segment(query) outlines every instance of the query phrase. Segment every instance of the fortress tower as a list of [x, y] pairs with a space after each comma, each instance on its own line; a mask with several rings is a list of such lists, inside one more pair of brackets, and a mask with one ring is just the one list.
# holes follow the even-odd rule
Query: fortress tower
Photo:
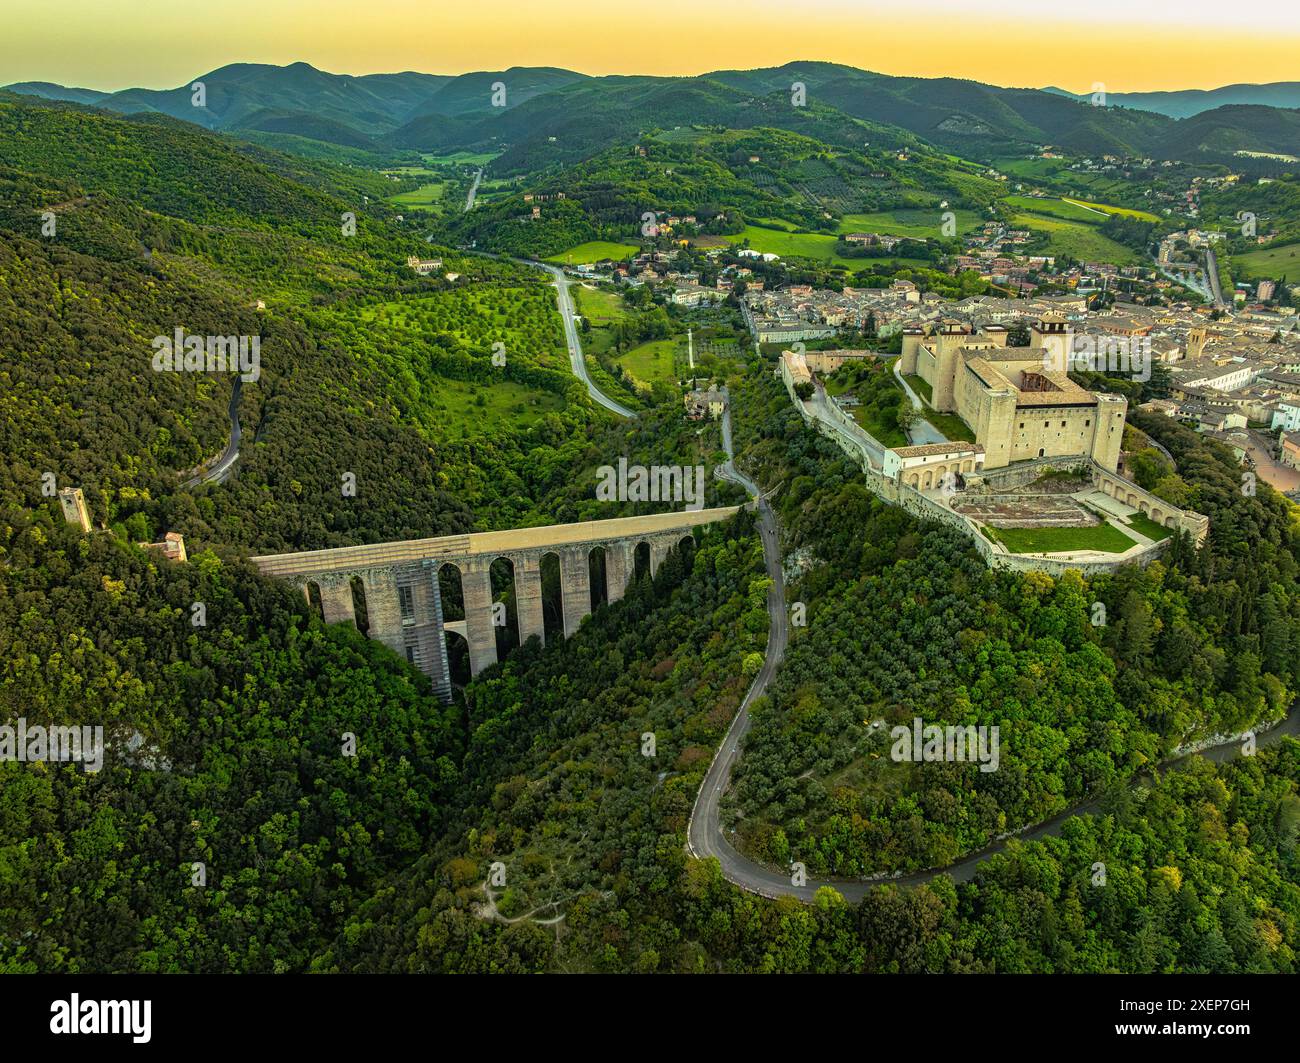
[[1031, 326], [1031, 349], [1043, 350], [1043, 367], [1051, 371], [1060, 372], [1067, 372], [1069, 368], [1068, 358], [1071, 351], [1072, 332], [1065, 319], [1057, 317], [1045, 317], [1040, 321]]
[[934, 332], [933, 355], [935, 362], [932, 380], [932, 404], [936, 411], [949, 412], [956, 410], [954, 391], [960, 350], [971, 334], [970, 326], [957, 322], [945, 321]]
[[58, 495], [65, 520], [70, 524], [77, 525], [83, 533], [91, 530], [91, 519], [82, 490], [78, 487], [67, 487], [59, 490]]

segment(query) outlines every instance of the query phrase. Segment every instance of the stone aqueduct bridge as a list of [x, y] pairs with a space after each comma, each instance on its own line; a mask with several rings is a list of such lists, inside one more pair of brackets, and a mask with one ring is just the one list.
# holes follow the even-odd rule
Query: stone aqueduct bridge
[[[358, 576], [363, 587], [369, 634], [409, 660], [432, 679], [436, 694], [447, 701], [451, 693], [445, 631], [462, 633], [468, 644], [472, 675], [497, 662], [490, 568], [501, 557], [512, 562], [520, 643], [535, 635], [544, 640], [541, 564], [544, 555], [555, 554], [559, 560], [564, 634], [570, 637], [591, 610], [589, 559], [594, 549], [603, 548], [608, 601], [620, 600], [634, 574], [636, 547], [648, 546], [652, 576], [670, 549], [692, 535], [694, 528], [730, 518], [738, 506], [540, 527], [253, 557], [252, 561], [264, 575], [282, 578], [301, 587], [310, 602], [310, 584], [317, 586], [325, 622], [355, 622], [353, 578]], [[444, 565], [452, 565], [460, 572], [465, 621], [444, 621], [438, 573]]]

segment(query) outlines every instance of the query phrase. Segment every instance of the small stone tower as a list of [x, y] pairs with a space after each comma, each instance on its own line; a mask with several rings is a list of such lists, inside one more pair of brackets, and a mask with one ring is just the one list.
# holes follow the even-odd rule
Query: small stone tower
[[65, 519], [68, 523], [79, 526], [82, 532], [87, 532], [91, 530], [91, 519], [82, 490], [78, 487], [66, 487], [59, 490], [58, 495]]

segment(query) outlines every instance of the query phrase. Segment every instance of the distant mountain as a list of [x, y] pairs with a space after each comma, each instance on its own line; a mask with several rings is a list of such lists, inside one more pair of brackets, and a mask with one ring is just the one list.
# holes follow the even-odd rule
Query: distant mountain
[[[83, 103], [127, 113], [155, 111], [218, 130], [283, 136], [355, 149], [490, 150], [504, 153], [496, 166], [510, 172], [575, 161], [645, 130], [704, 124], [743, 130], [760, 125], [788, 129], [838, 144], [914, 136], [970, 158], [986, 159], [1047, 143], [1081, 154], [1136, 154], [1162, 158], [1230, 154], [1236, 150], [1295, 153], [1296, 112], [1256, 101], [1300, 102], [1300, 82], [1177, 93], [1110, 94], [1104, 108], [1058, 89], [1003, 88], [961, 79], [894, 77], [832, 63], [803, 61], [754, 70], [722, 70], [696, 77], [589, 76], [556, 67], [522, 67], [449, 76], [411, 72], [358, 76], [331, 74], [300, 62], [285, 67], [236, 63], [198, 77], [206, 93], [206, 107], [194, 107], [191, 84], [168, 90], [130, 89], [108, 94], [32, 81], [9, 87], [14, 91]], [[1140, 107], [1142, 100], [1164, 100], [1167, 108], [1188, 110], [1183, 118]], [[505, 86], [504, 107], [493, 106], [494, 85]], [[804, 106], [793, 103], [795, 85], [803, 86]]]
[[111, 94], [97, 90], [62, 86], [47, 82], [23, 82], [5, 86], [6, 90], [20, 94], [41, 96], [48, 99], [61, 100], [86, 104], [94, 104]]
[[1300, 110], [1288, 110], [1264, 106], [1235, 105], [1220, 107], [1177, 122], [1161, 141], [1157, 153], [1167, 157], [1189, 158], [1201, 153], [1231, 154], [1239, 150], [1293, 154], [1300, 153]]
[[751, 91], [788, 92], [795, 81], [805, 85], [809, 99], [816, 99], [854, 116], [899, 126], [937, 144], [973, 154], [991, 154], [1013, 145], [1052, 144], [1084, 152], [1141, 152], [1168, 127], [1167, 119], [1152, 115], [1100, 110], [1035, 89], [1009, 89], [953, 78], [932, 79], [888, 76], [831, 63], [797, 62], [766, 70], [720, 71], [707, 75], [710, 79]]
[[[584, 76], [554, 68], [513, 68], [507, 71], [450, 76], [410, 72], [356, 76], [332, 74], [300, 62], [284, 66], [241, 63], [221, 67], [172, 90], [131, 89], [108, 94], [32, 81], [9, 86], [10, 91], [90, 104], [126, 114], [152, 110], [223, 132], [247, 129], [285, 133], [359, 147], [421, 114], [453, 116], [469, 112], [477, 105], [490, 114], [492, 85], [499, 80], [507, 86], [506, 109]], [[195, 106], [193, 84], [202, 82], [206, 106]]]
[[[1230, 105], [1252, 105], [1282, 108], [1300, 108], [1300, 82], [1280, 82], [1261, 84], [1236, 84], [1209, 90], [1200, 89], [1138, 93], [1108, 93], [1108, 104], [1158, 113], [1175, 118], [1188, 118], [1203, 112]], [[1056, 87], [1047, 87], [1043, 91], [1085, 102], [1089, 100], [1090, 94], [1078, 95]]]
[[412, 117], [416, 118], [430, 115], [463, 116], [492, 112], [492, 101], [497, 83], [504, 87], [504, 108], [496, 108], [496, 113], [513, 108], [539, 95], [553, 91], [574, 83], [591, 80], [589, 76], [560, 68], [546, 67], [530, 68], [515, 67], [499, 72], [473, 72], [450, 78], [434, 92]]
[[792, 107], [788, 98], [754, 94], [705, 78], [663, 78], [647, 76], [614, 76], [587, 79], [538, 96], [497, 117], [447, 119], [437, 114], [418, 118], [384, 138], [384, 143], [397, 148], [448, 149], [462, 147], [506, 149], [493, 167], [503, 172], [534, 170], [553, 163], [570, 163], [585, 159], [612, 144], [636, 139], [643, 131], [697, 125], [744, 129], [760, 126], [792, 130], [828, 143], [861, 145], [867, 139], [898, 145], [916, 140], [905, 133], [852, 118], [813, 97], [807, 106]]

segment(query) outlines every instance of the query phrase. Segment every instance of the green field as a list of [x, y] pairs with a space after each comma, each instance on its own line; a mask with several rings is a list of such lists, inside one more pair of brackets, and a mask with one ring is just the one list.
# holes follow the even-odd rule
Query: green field
[[638, 382], [648, 386], [660, 381], [674, 385], [678, 379], [675, 362], [680, 343], [676, 338], [651, 341], [638, 345], [616, 359], [626, 372]]
[[503, 428], [526, 428], [547, 414], [564, 408], [565, 402], [560, 396], [511, 381], [503, 381], [489, 385], [444, 378], [438, 385], [438, 398], [431, 404], [452, 435], [468, 436], [499, 431]]
[[1035, 528], [996, 528], [985, 525], [983, 529], [989, 537], [1001, 543], [1012, 553], [1050, 553], [1072, 551], [1092, 551], [1114, 553], [1122, 553], [1135, 546], [1135, 541], [1110, 524], [1105, 523], [1090, 527], [1083, 528], [1061, 527]]
[[855, 272], [871, 269], [875, 266], [890, 264], [905, 264], [926, 265], [921, 262], [904, 258], [888, 259], [848, 258], [836, 254], [837, 237], [827, 234], [786, 232], [749, 224], [742, 233], [727, 238], [733, 245], [747, 239], [751, 249], [763, 253], [771, 253], [785, 258], [795, 256], [816, 260]]
[[1146, 211], [1127, 208], [1109, 204], [1076, 199], [1063, 198], [1063, 202], [1095, 211], [1108, 215], [1118, 215], [1153, 223], [1160, 221], [1155, 215]]
[[[941, 216], [945, 212], [936, 207], [926, 209], [903, 209], [865, 214], [849, 214], [843, 216], [837, 230], [841, 233], [867, 232], [919, 239], [942, 239]], [[953, 210], [956, 218], [958, 234], [963, 234], [979, 227], [981, 220], [976, 212], [964, 209]]]
[[616, 293], [587, 287], [583, 285], [571, 289], [575, 296], [577, 312], [588, 321], [593, 328], [610, 325], [626, 319], [628, 312], [622, 302], [621, 296]]
[[1015, 214], [1010, 224], [1016, 228], [1028, 229], [1046, 235], [1048, 239], [1047, 253], [1055, 256], [1068, 255], [1080, 260], [1096, 260], [1112, 262], [1119, 265], [1137, 264], [1142, 261], [1134, 251], [1102, 235], [1093, 225], [1068, 221], [1039, 214]]
[[928, 404], [932, 401], [932, 390], [930, 384], [916, 374], [904, 374], [904, 378], [912, 389]]
[[1300, 280], [1300, 243], [1290, 243], [1250, 252], [1249, 254], [1232, 256], [1231, 263], [1234, 275], [1244, 279], [1278, 279], [1284, 276], [1290, 281]]
[[420, 186], [419, 188], [388, 197], [388, 201], [396, 206], [411, 207], [425, 207], [434, 205], [442, 199], [445, 188], [444, 182], [432, 182]]
[[1042, 198], [1018, 195], [1006, 196], [1004, 201], [1013, 208], [1023, 212], [1048, 215], [1056, 219], [1079, 222], [1091, 225], [1100, 225], [1111, 215], [1121, 215], [1151, 222], [1159, 220], [1154, 216], [1146, 212], [1078, 199], [1063, 198]]
[[485, 165], [497, 157], [500, 152], [484, 152], [476, 153], [464, 151], [458, 151], [447, 155], [424, 154], [421, 156], [428, 165], [451, 164]]
[[1026, 178], [1046, 178], [1068, 169], [1068, 163], [1061, 159], [1036, 158], [996, 158], [993, 164], [996, 169], [1008, 176]]
[[590, 241], [544, 259], [548, 262], [567, 265], [589, 264], [604, 259], [610, 259], [618, 261], [626, 260], [639, 252], [639, 246], [605, 241]]
[[652, 139], [667, 143], [694, 143], [704, 139], [711, 134], [707, 129], [698, 129], [692, 126], [686, 126], [657, 132]]
[[925, 408], [922, 413], [924, 419], [951, 441], [976, 442], [975, 434], [969, 427], [958, 415], [951, 413], [942, 413]]
[[1042, 214], [1066, 221], [1076, 221], [1094, 225], [1105, 221], [1105, 214], [1084, 208], [1077, 202], [1069, 202], [1059, 198], [1043, 198], [1020, 195], [1009, 195], [1003, 200], [1007, 205], [1018, 211]]

